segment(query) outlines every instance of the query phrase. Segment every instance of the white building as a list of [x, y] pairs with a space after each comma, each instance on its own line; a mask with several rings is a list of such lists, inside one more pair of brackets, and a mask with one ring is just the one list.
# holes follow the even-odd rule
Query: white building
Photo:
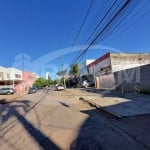
[[46, 80], [48, 80], [50, 76], [50, 73], [48, 71], [46, 74]]
[[20, 83], [22, 83], [22, 71], [14, 68], [7, 68], [0, 66], [0, 87], [11, 87], [15, 88], [16, 85]]
[[14, 80], [22, 80], [22, 71], [14, 68], [7, 68], [0, 66], [0, 79], [1, 81]]

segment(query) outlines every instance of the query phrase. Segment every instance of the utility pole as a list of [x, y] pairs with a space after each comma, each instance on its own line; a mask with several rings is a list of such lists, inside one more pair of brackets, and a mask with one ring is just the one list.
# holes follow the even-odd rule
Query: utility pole
[[65, 89], [66, 87], [65, 74], [64, 67], [64, 62], [63, 58], [60, 59], [62, 67], [61, 76], [63, 77], [63, 81], [64, 87]]
[[63, 77], [64, 87], [66, 88], [65, 75], [64, 69], [64, 65], [62, 61], [62, 73]]

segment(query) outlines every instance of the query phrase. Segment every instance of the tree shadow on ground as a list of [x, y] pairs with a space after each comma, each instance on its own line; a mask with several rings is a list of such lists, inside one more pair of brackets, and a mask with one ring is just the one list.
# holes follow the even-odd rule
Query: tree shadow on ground
[[[15, 117], [19, 122], [22, 126], [37, 144], [39, 145], [40, 149], [45, 150], [60, 150], [60, 148], [52, 142], [49, 138], [44, 135], [44, 133], [37, 128], [30, 122], [25, 117], [25, 116], [20, 113], [19, 114], [18, 108], [23, 108], [24, 112], [28, 112], [29, 108], [30, 104], [29, 106], [30, 101], [26, 100], [18, 101], [12, 102], [14, 103], [8, 102], [8, 104], [6, 99], [2, 99], [4, 100], [0, 100], [1, 105], [3, 105], [4, 106], [0, 107], [0, 111], [1, 117], [0, 115], [1, 121], [1, 123], [5, 123], [6, 121], [12, 117]], [[4, 128], [0, 130], [2, 131]]]
[[[110, 147], [114, 150], [118, 148], [120, 148], [123, 150], [127, 149], [132, 148], [132, 150], [142, 149], [140, 144], [139, 144], [132, 139], [126, 134], [119, 131], [115, 128], [109, 126], [109, 124], [99, 118], [94, 116], [93, 114], [96, 110], [83, 110], [85, 111], [81, 111], [81, 112], [89, 115], [89, 117], [81, 123], [81, 125], [79, 129], [78, 134], [72, 142], [70, 146], [70, 150], [91, 150], [89, 149], [96, 150], [102, 150], [109, 149]], [[28, 120], [18, 111], [18, 107], [20, 107], [24, 109], [24, 111], [28, 112], [29, 108], [29, 103], [28, 99], [23, 101], [17, 101], [13, 103], [9, 103], [3, 104], [5, 108], [0, 107], [0, 109], [2, 108], [1, 113], [4, 115], [0, 116], [5, 118], [6, 119], [2, 119], [4, 124], [9, 118], [15, 116], [18, 122], [19, 121], [23, 127], [34, 141], [39, 145], [40, 149], [47, 150], [60, 150], [60, 147], [59, 147], [40, 130], [36, 127]], [[62, 103], [61, 107], [64, 107], [68, 110], [69, 109], [70, 111], [67, 111], [71, 117], [76, 116], [78, 120], [78, 115], [74, 115], [75, 111], [71, 111], [71, 108], [72, 107], [68, 107], [68, 104], [64, 103]], [[61, 113], [64, 118], [67, 116], [63, 116], [62, 112], [59, 112], [59, 117]], [[11, 115], [6, 113], [12, 113]], [[4, 114], [2, 113], [5, 112]], [[74, 122], [76, 121], [75, 119]]]

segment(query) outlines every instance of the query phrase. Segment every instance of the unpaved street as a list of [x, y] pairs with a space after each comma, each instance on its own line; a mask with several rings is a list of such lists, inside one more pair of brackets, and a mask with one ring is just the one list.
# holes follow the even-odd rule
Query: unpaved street
[[[97, 98], [100, 96], [98, 94], [86, 92], [85, 90], [75, 89], [68, 89], [64, 91], [55, 91], [52, 89], [45, 89], [33, 94], [25, 94], [13, 101], [5, 104], [0, 104], [0, 149], [5, 150], [37, 150], [41, 149], [46, 150], [60, 150], [70, 150], [87, 149], [89, 146], [89, 149], [104, 150], [145, 150], [150, 148], [149, 141], [148, 142], [149, 136], [142, 130], [143, 124], [145, 129], [146, 127], [148, 133], [150, 130], [145, 124], [150, 123], [148, 116], [143, 116], [143, 119], [138, 117], [117, 119], [109, 114], [100, 110], [99, 110], [80, 100], [79, 101], [80, 96], [88, 99]], [[135, 125], [138, 124], [138, 127]]]

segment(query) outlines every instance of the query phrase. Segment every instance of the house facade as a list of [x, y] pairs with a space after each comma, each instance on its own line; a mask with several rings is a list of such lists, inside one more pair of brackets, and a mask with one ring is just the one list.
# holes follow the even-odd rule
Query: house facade
[[22, 91], [23, 89], [22, 83], [23, 79], [22, 75], [22, 71], [15, 68], [7, 68], [0, 66], [0, 88], [7, 87], [15, 88], [17, 92]]
[[[135, 87], [140, 84], [140, 86], [141, 84], [143, 89], [145, 88], [143, 83], [141, 79], [144, 74], [144, 72], [140, 70], [142, 69], [140, 68], [145, 68], [144, 66], [146, 66], [145, 73], [147, 69], [148, 70], [150, 62], [150, 54], [148, 53], [106, 53], [106, 54], [96, 60], [90, 64], [88, 66], [89, 75], [93, 75], [95, 80], [96, 86], [97, 88], [106, 89], [116, 89], [119, 87], [124, 90], [124, 88], [125, 86], [127, 90], [128, 88], [128, 86], [135, 85], [130, 89], [134, 90], [134, 86]], [[150, 73], [148, 71], [147, 73], [147, 77], [150, 77]], [[129, 83], [130, 81], [130, 85]]]
[[27, 90], [31, 87], [33, 86], [34, 81], [38, 78], [36, 74], [35, 73], [27, 72], [29, 71], [24, 71], [22, 72], [23, 80], [24, 89]]
[[26, 71], [22, 71], [18, 69], [14, 68], [7, 68], [0, 66], [0, 88], [8, 87], [13, 88], [17, 89], [16, 90], [16, 92], [21, 92], [29, 89], [30, 86], [31, 88], [34, 82], [38, 77], [36, 74]]

